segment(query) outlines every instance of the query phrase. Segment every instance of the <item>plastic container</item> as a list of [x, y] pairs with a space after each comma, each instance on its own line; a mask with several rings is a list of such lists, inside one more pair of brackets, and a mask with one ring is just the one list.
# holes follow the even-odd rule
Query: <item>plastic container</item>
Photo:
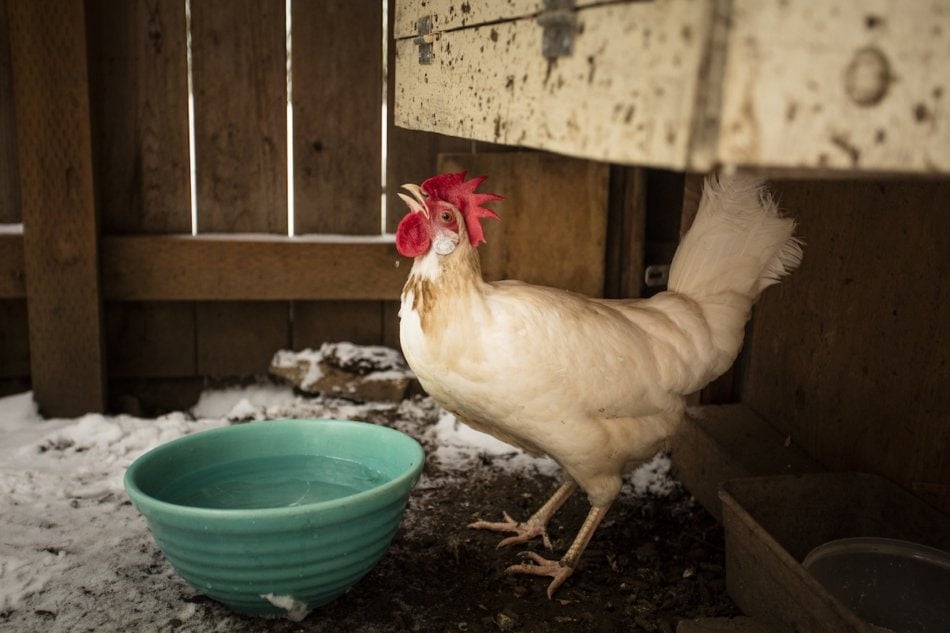
[[836, 539], [817, 547], [806, 556], [803, 565], [832, 595], [866, 622], [896, 633], [942, 633], [950, 631], [950, 554], [927, 546], [900, 540], [868, 537]]
[[210, 430], [174, 440], [139, 457], [126, 471], [125, 487], [136, 508], [144, 515], [156, 543], [177, 572], [197, 590], [239, 612], [257, 615], [287, 615], [295, 620], [339, 596], [370, 571], [386, 550], [402, 518], [410, 491], [419, 477], [425, 456], [416, 440], [396, 430], [368, 423], [334, 420], [281, 420], [249, 423]]
[[919, 543], [941, 550], [950, 550], [950, 518], [884, 478], [866, 473], [818, 473], [814, 474], [736, 479], [725, 482], [720, 490], [726, 546], [726, 584], [730, 595], [742, 611], [775, 633], [863, 633], [876, 630], [823, 586], [802, 564], [809, 552], [821, 545], [839, 539], [859, 537], [889, 538]]

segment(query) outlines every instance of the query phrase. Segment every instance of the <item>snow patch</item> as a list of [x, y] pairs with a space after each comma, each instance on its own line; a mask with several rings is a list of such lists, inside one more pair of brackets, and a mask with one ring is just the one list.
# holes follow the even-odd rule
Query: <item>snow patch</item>
[[306, 603], [300, 601], [291, 596], [270, 594], [262, 594], [261, 597], [273, 605], [287, 611], [286, 617], [290, 620], [296, 622], [302, 621], [309, 613], [310, 611], [307, 607]]
[[254, 385], [249, 387], [209, 390], [202, 393], [197, 403], [192, 407], [191, 412], [195, 418], [229, 418], [231, 413], [240, 405], [239, 411], [253, 407], [260, 410], [283, 407], [293, 402], [296, 398], [292, 388], [288, 386], [266, 385]]

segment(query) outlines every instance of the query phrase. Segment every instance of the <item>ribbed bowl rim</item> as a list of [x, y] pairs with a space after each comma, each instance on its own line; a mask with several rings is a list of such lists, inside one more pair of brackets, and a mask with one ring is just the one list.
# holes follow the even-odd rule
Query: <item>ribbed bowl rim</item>
[[[150, 519], [155, 515], [190, 517], [227, 521], [234, 520], [287, 518], [324, 512], [347, 506], [360, 506], [378, 499], [395, 496], [400, 490], [408, 487], [421, 471], [424, 460], [424, 452], [420, 444], [412, 437], [396, 429], [367, 422], [327, 418], [285, 419], [262, 420], [209, 429], [171, 440], [148, 451], [135, 459], [127, 469], [124, 478], [124, 487], [137, 508]], [[143, 491], [136, 481], [138, 472], [155, 459], [182, 449], [192, 443], [219, 435], [249, 432], [249, 428], [257, 429], [272, 425], [306, 426], [310, 424], [329, 424], [335, 427], [348, 427], [361, 430], [372, 428], [375, 432], [393, 436], [393, 440], [404, 443], [411, 461], [399, 475], [365, 491], [331, 500], [288, 507], [241, 509], [231, 508], [209, 508], [181, 505], [159, 499]]]

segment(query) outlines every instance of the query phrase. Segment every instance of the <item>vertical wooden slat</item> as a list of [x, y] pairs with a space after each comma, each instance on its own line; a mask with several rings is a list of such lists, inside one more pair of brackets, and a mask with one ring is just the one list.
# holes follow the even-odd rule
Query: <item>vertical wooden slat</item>
[[501, 194], [506, 200], [492, 205], [502, 220], [483, 222], [487, 243], [480, 247], [481, 267], [486, 280], [512, 279], [562, 288], [592, 296], [602, 296], [604, 289], [606, 253], [607, 208], [609, 165], [538, 152], [442, 155], [439, 160], [439, 172], [468, 171], [471, 176], [486, 175], [490, 177], [479, 190]]
[[88, 0], [87, 5], [89, 41], [90, 85], [97, 194], [103, 233], [191, 233], [186, 26], [184, 3], [180, 0]]
[[[18, 174], [16, 158], [16, 139], [8, 24], [5, 0], [0, 0], [0, 223], [17, 223], [21, 221]], [[18, 378], [30, 375], [26, 301], [22, 300], [0, 300], [0, 378]]]
[[[92, 121], [97, 197], [103, 233], [191, 233], [188, 123], [187, 33], [184, 1], [176, 0], [88, 0], [87, 5]], [[196, 371], [194, 303], [145, 303], [107, 303], [105, 317], [107, 354], [111, 378], [192, 376]]]
[[[293, 42], [295, 233], [374, 234], [380, 233], [382, 74], [382, 3], [375, 0], [334, 0], [323, 2], [297, 0], [292, 4]], [[347, 340], [356, 343], [377, 344], [382, 341], [382, 302], [345, 301], [297, 301], [293, 309], [292, 346], [296, 349], [318, 346], [325, 341]]]
[[284, 3], [271, 0], [193, 0], [191, 7], [193, 86], [195, 97], [195, 145], [197, 169], [198, 232], [252, 232], [287, 233], [286, 129], [286, 59]]
[[18, 223], [21, 219], [19, 196], [19, 188], [16, 157], [16, 145], [14, 111], [9, 43], [8, 22], [6, 16], [5, 0], [0, 0], [0, 223]]
[[[191, 9], [198, 228], [199, 232], [257, 232], [287, 234], [286, 128], [286, 52], [284, 3], [271, 0], [192, 0]], [[274, 352], [289, 345], [289, 306], [287, 302], [202, 303], [197, 305], [197, 362], [199, 374], [217, 376], [264, 373]]]
[[293, 38], [294, 161], [295, 233], [379, 234], [380, 230], [382, 66], [382, 3], [377, 0], [331, 0], [327, 1], [295, 0], [292, 6]]
[[756, 309], [746, 368], [741, 387], [742, 400], [822, 463], [839, 470], [864, 470], [885, 476], [909, 488], [915, 483], [950, 484], [950, 465], [945, 448], [950, 444], [950, 347], [947, 340], [950, 322], [950, 287], [945, 281], [950, 273], [950, 217], [946, 209], [950, 186], [946, 181], [892, 182], [802, 182], [773, 183], [774, 192], [784, 211], [800, 222], [798, 232], [806, 242], [803, 264], [787, 280], [765, 292]]
[[29, 333], [27, 323], [27, 308], [25, 300], [0, 300], [0, 378], [20, 378], [29, 376], [30, 372], [29, 343]]
[[612, 166], [610, 170], [610, 187], [607, 234], [604, 295], [609, 298], [631, 298], [641, 296], [643, 283], [646, 215], [646, 176], [644, 168], [634, 167]]
[[16, 105], [17, 138], [24, 230], [24, 252], [28, 307], [32, 383], [36, 400], [47, 415], [68, 416], [104, 409], [106, 397], [100, 294], [97, 265], [98, 235], [94, 199], [84, 5], [81, 0], [60, 1], [54, 7], [31, 0], [7, 0]]

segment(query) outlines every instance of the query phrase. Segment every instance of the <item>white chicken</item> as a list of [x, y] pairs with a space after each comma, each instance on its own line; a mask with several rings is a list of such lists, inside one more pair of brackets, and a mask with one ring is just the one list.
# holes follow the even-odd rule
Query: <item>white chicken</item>
[[546, 527], [550, 519], [579, 486], [587, 495], [591, 508], [573, 543], [558, 561], [529, 552], [530, 562], [509, 566], [508, 572], [549, 576], [548, 597], [573, 573], [585, 548], [620, 491], [622, 475], [655, 455], [675, 430], [684, 410], [684, 396], [698, 390], [727, 370], [738, 353], [752, 305], [762, 291], [798, 266], [802, 256], [801, 244], [793, 235], [794, 221], [782, 217], [760, 181], [741, 175], [708, 179], [695, 221], [679, 246], [670, 269], [669, 290], [647, 299], [605, 300], [514, 281], [486, 283], [481, 274], [477, 246], [484, 240], [480, 219], [498, 217], [482, 205], [502, 198], [475, 191], [484, 178], [466, 181], [464, 172], [436, 176], [400, 195], [410, 208], [397, 230], [397, 249], [414, 261], [401, 298], [400, 332], [402, 352], [428, 394], [463, 422], [529, 452], [550, 455], [565, 471], [564, 483], [528, 520], [518, 522], [506, 514], [501, 522], [476, 521], [471, 527], [511, 533], [498, 547], [541, 537], [550, 549]]

